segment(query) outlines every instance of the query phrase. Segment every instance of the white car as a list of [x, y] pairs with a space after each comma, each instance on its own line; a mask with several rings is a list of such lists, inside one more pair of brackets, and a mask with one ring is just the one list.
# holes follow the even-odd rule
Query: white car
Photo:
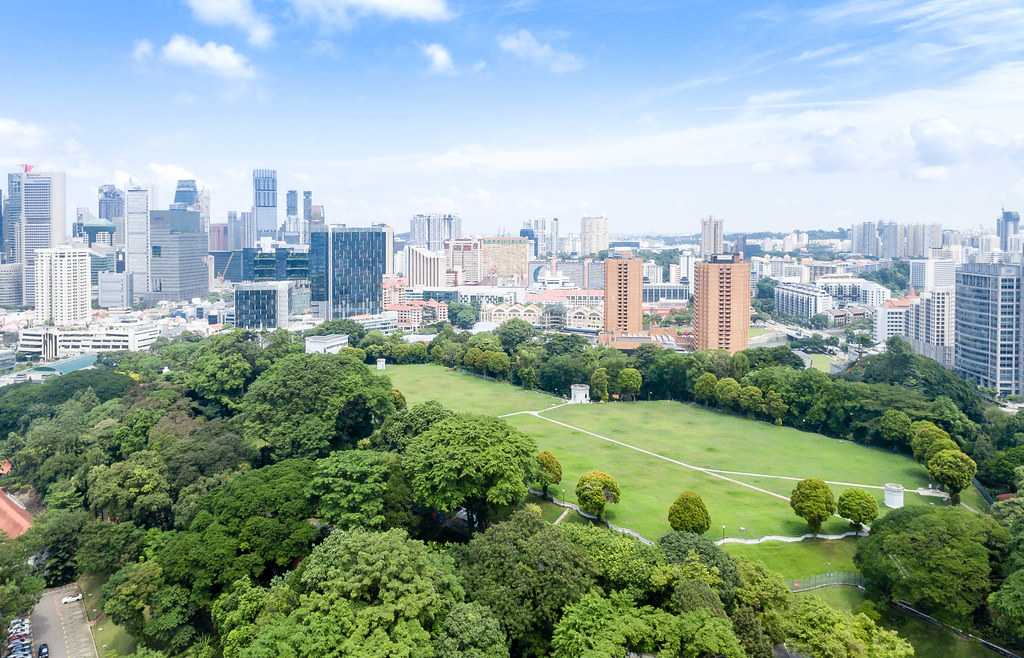
[[62, 604], [66, 604], [81, 601], [83, 597], [82, 593], [78, 593], [78, 594], [66, 596], [61, 599]]

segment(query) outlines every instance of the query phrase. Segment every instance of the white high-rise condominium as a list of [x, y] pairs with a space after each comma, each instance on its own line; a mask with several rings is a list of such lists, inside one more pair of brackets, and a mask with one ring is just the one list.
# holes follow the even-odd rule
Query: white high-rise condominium
[[150, 190], [130, 182], [125, 191], [125, 270], [131, 274], [133, 279], [133, 289], [136, 294], [149, 292], [149, 281], [151, 250], [150, 207]]
[[51, 173], [39, 173], [25, 172], [20, 174], [20, 216], [17, 245], [19, 260], [23, 265], [22, 300], [25, 305], [34, 307], [36, 290], [35, 281], [35, 264], [38, 250], [45, 249], [67, 242], [65, 210], [65, 176], [63, 172]]
[[703, 257], [723, 253], [724, 251], [724, 220], [719, 218], [715, 218], [710, 216], [701, 220], [701, 249]]
[[581, 218], [580, 243], [580, 256], [586, 256], [593, 255], [608, 249], [609, 244], [608, 229], [608, 221], [606, 217], [602, 216], [590, 216]]
[[37, 250], [35, 264], [35, 322], [61, 327], [88, 323], [89, 317], [91, 292], [90, 283], [90, 253], [88, 248], [64, 244], [53, 248]]
[[442, 251], [447, 240], [461, 238], [461, 219], [458, 215], [448, 214], [420, 214], [413, 217], [410, 223], [410, 230], [409, 245], [423, 247], [430, 251]]

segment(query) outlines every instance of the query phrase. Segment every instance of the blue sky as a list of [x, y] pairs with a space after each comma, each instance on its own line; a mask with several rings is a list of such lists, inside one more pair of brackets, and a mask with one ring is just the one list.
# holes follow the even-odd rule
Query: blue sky
[[606, 214], [614, 231], [693, 232], [704, 214], [724, 216], [728, 231], [847, 225], [862, 218], [936, 222], [965, 227], [991, 224], [1000, 207], [1024, 207], [1024, 4], [1019, 0], [844, 0], [816, 3], [611, 0], [164, 0], [66, 2], [7, 4], [0, 30], [0, 51], [6, 83], [0, 113], [0, 162], [10, 171], [22, 162], [68, 171], [69, 206], [94, 205], [96, 185], [133, 178], [154, 185], [165, 204], [178, 177], [196, 177], [211, 190], [214, 221], [251, 203], [250, 172], [253, 167], [276, 167], [282, 196], [285, 188], [312, 189], [332, 222], [389, 221], [402, 231], [415, 212], [460, 212], [469, 231], [516, 230], [526, 218], [558, 216], [571, 227], [584, 214]]

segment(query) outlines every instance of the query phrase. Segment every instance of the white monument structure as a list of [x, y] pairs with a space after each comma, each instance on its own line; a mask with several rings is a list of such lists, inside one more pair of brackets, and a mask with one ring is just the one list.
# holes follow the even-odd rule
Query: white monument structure
[[884, 485], [884, 501], [887, 508], [894, 509], [901, 509], [904, 505], [904, 487], [899, 484], [888, 483]]
[[381, 371], [385, 370], [386, 366], [386, 359], [384, 358], [378, 358], [376, 361], [376, 369]]
[[589, 390], [589, 384], [571, 384], [571, 395], [570, 404], [585, 404], [590, 403]]

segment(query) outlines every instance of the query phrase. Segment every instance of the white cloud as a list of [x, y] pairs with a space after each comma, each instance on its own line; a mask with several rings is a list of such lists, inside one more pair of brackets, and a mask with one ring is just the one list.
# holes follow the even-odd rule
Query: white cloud
[[487, 62], [483, 60], [480, 60], [473, 64], [471, 70], [475, 73], [480, 73], [484, 72], [487, 68]]
[[244, 55], [237, 52], [231, 46], [210, 41], [202, 44], [191, 38], [181, 35], [174, 35], [162, 48], [162, 55], [165, 60], [172, 63], [191, 67], [229, 79], [250, 79], [255, 77], [255, 70]]
[[943, 166], [957, 163], [963, 156], [965, 137], [959, 128], [946, 117], [934, 119], [922, 120], [914, 123], [909, 130], [913, 140], [918, 160], [926, 166]]
[[147, 39], [140, 39], [135, 42], [132, 53], [132, 59], [137, 62], [143, 62], [151, 58], [154, 52], [154, 48], [152, 42]]
[[202, 183], [192, 171], [182, 166], [171, 163], [150, 162], [147, 166], [153, 180], [161, 189], [166, 188], [172, 190], [174, 189], [178, 180], [187, 179], [195, 179], [202, 187]]
[[843, 51], [849, 48], [849, 44], [838, 44], [811, 50], [802, 51], [798, 56], [794, 57], [792, 61], [800, 62], [817, 60], [825, 58]]
[[452, 58], [448, 50], [440, 44], [436, 43], [421, 46], [422, 52], [428, 59], [430, 63], [430, 71], [439, 74], [451, 74], [455, 71]]
[[247, 32], [249, 44], [262, 47], [269, 44], [273, 36], [273, 28], [265, 17], [256, 12], [250, 0], [186, 0], [197, 20], [210, 25], [235, 27]]
[[301, 18], [318, 21], [325, 28], [349, 28], [358, 17], [375, 15], [390, 19], [403, 19], [427, 21], [446, 21], [454, 16], [445, 0], [290, 0], [292, 7]]
[[748, 105], [775, 105], [789, 102], [806, 95], [807, 91], [800, 89], [787, 89], [752, 95], [747, 98]]
[[521, 29], [517, 32], [499, 37], [499, 45], [501, 49], [520, 58], [532, 61], [546, 67], [554, 73], [566, 73], [580, 70], [583, 66], [583, 62], [580, 57], [567, 51], [558, 50], [548, 43], [540, 42], [529, 30]]
[[0, 143], [5, 144], [6, 151], [29, 149], [39, 146], [46, 136], [45, 131], [36, 125], [22, 122], [8, 118], [0, 118]]

